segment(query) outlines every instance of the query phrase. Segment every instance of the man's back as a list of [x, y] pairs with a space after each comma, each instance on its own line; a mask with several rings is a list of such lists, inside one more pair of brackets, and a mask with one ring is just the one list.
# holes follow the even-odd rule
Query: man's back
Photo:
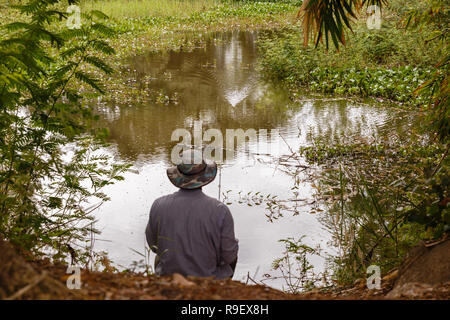
[[219, 278], [232, 277], [233, 271], [230, 265], [237, 259], [238, 244], [234, 234], [234, 225], [232, 216], [226, 205], [216, 199], [206, 196], [200, 189], [186, 190], [181, 188], [178, 192], [159, 198], [154, 202], [150, 212], [150, 217], [146, 232], [147, 240], [150, 246], [156, 246], [158, 257], [155, 270], [157, 274], [166, 274], [177, 273], [202, 277], [215, 276]]

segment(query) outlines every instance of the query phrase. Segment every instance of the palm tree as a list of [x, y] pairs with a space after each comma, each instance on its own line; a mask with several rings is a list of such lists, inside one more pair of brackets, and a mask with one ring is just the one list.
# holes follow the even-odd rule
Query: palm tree
[[387, 0], [304, 0], [297, 17], [303, 18], [303, 32], [305, 46], [308, 42], [311, 34], [315, 39], [316, 47], [325, 35], [325, 43], [328, 50], [329, 35], [337, 49], [340, 41], [345, 46], [345, 37], [344, 35], [345, 27], [352, 30], [350, 18], [357, 18], [356, 14], [360, 12], [361, 8], [371, 5], [376, 5], [381, 9], [382, 6], [387, 4]]

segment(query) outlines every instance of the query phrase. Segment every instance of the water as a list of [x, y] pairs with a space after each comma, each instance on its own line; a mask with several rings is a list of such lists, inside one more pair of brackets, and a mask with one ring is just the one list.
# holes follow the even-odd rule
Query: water
[[[140, 56], [128, 61], [133, 83], [139, 87], [149, 88], [156, 99], [141, 103], [117, 103], [99, 106], [103, 125], [110, 129], [113, 146], [110, 150], [117, 158], [134, 164], [133, 172], [126, 172], [126, 180], [104, 189], [112, 199], [102, 206], [97, 214], [99, 220], [96, 226], [103, 232], [96, 241], [95, 249], [107, 251], [113, 262], [125, 267], [142, 258], [131, 249], [144, 252], [145, 240], [144, 231], [152, 202], [158, 197], [178, 190], [167, 179], [165, 171], [170, 164], [170, 152], [177, 141], [171, 141], [171, 133], [178, 128], [184, 128], [192, 133], [195, 121], [202, 121], [203, 130], [216, 127], [225, 135], [225, 129], [267, 129], [268, 133], [279, 132], [258, 141], [252, 141], [246, 146], [242, 144], [235, 147], [236, 153], [220, 162], [221, 171], [215, 181], [203, 188], [206, 194], [223, 199], [226, 193], [235, 222], [235, 229], [240, 248], [235, 280], [246, 281], [248, 273], [256, 280], [266, 279], [266, 284], [282, 289], [283, 280], [267, 280], [267, 275], [279, 276], [271, 267], [274, 259], [282, 255], [283, 247], [278, 239], [305, 236], [304, 243], [333, 251], [329, 244], [330, 236], [319, 221], [320, 213], [311, 214], [315, 190], [304, 174], [300, 174], [301, 181], [298, 197], [307, 200], [298, 202], [297, 216], [285, 211], [282, 218], [269, 223], [265, 206], [250, 206], [240, 198], [248, 192], [275, 195], [284, 200], [296, 197], [293, 193], [294, 179], [272, 160], [312, 143], [312, 137], [319, 136], [331, 142], [354, 141], [358, 139], [387, 139], [392, 132], [401, 132], [408, 122], [402, 114], [386, 107], [318, 96], [303, 96], [300, 102], [292, 102], [284, 91], [261, 80], [257, 68], [256, 32], [232, 32], [209, 35], [204, 44], [190, 52], [173, 52]], [[319, 272], [324, 268], [324, 259], [312, 258], [312, 262]], [[300, 165], [307, 165], [301, 159]]]

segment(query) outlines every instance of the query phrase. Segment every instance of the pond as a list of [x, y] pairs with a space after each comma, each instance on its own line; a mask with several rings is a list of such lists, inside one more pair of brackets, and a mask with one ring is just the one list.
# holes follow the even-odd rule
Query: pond
[[[95, 242], [95, 250], [107, 250], [110, 260], [124, 268], [143, 258], [134, 251], [144, 253], [145, 243], [144, 231], [152, 202], [159, 197], [177, 190], [166, 177], [166, 168], [172, 165], [170, 161], [171, 150], [178, 141], [171, 141], [172, 131], [183, 128], [192, 133], [195, 125], [201, 124], [203, 132], [210, 128], [219, 129], [224, 135], [227, 129], [255, 129], [259, 139], [232, 147], [236, 152], [219, 162], [220, 170], [215, 180], [202, 189], [207, 194], [227, 202], [234, 218], [236, 235], [240, 246], [238, 264], [233, 279], [246, 282], [248, 274], [256, 281], [265, 280], [268, 285], [281, 289], [284, 283], [282, 279], [267, 279], [279, 275], [272, 268], [273, 259], [281, 257], [284, 247], [278, 240], [290, 237], [298, 238], [304, 235], [306, 244], [333, 252], [330, 236], [319, 220], [326, 211], [317, 210], [321, 205], [314, 201], [315, 187], [307, 178], [306, 171], [298, 170], [300, 181], [299, 188], [294, 190], [295, 179], [286, 168], [308, 169], [304, 159], [293, 160], [286, 157], [283, 166], [277, 160], [313, 142], [313, 137], [322, 137], [331, 143], [364, 139], [376, 140], [389, 138], [390, 134], [402, 132], [409, 124], [406, 114], [380, 104], [356, 102], [342, 98], [306, 95], [292, 102], [286, 91], [264, 81], [261, 77], [257, 66], [258, 52], [256, 43], [259, 32], [235, 32], [209, 34], [194, 50], [143, 55], [130, 59], [127, 64], [134, 85], [149, 88], [154, 98], [142, 103], [119, 103], [99, 104], [98, 109], [102, 117], [101, 124], [109, 128], [112, 148], [116, 158], [133, 164], [133, 169], [125, 174], [125, 180], [108, 187], [105, 191], [111, 199], [98, 210], [96, 227], [102, 232]], [[264, 203], [257, 205], [262, 195], [269, 198], [275, 196], [285, 204], [294, 198], [295, 211], [281, 210], [282, 216], [274, 220]], [[311, 262], [320, 272], [325, 266], [323, 258], [314, 258]]]

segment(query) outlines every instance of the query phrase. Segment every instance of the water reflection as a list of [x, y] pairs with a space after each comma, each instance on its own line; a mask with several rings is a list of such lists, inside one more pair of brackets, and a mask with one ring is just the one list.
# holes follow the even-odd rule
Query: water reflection
[[212, 35], [204, 48], [188, 52], [171, 52], [160, 55], [150, 55], [133, 58], [130, 62], [130, 69], [136, 70], [135, 74], [137, 83], [148, 78], [152, 79], [150, 86], [156, 92], [162, 92], [169, 97], [175, 94], [179, 97], [177, 102], [166, 105], [151, 103], [130, 106], [126, 105], [116, 105], [112, 108], [106, 107], [99, 110], [104, 114], [104, 123], [110, 130], [112, 140], [118, 143], [118, 148], [122, 157], [133, 160], [143, 155], [154, 154], [157, 148], [167, 155], [174, 143], [170, 141], [172, 131], [178, 128], [192, 129], [195, 120], [202, 120], [204, 128], [217, 128], [223, 132], [228, 128], [272, 128], [281, 126], [288, 120], [289, 114], [285, 112], [292, 104], [284, 91], [275, 89], [258, 81], [259, 77], [255, 68], [256, 52], [255, 43], [256, 33], [228, 33]]
[[[140, 56], [130, 60], [130, 69], [134, 71], [135, 80], [138, 84], [147, 79], [151, 79], [150, 88], [156, 92], [160, 92], [169, 97], [176, 95], [179, 99], [166, 105], [150, 102], [138, 105], [124, 105], [104, 106], [98, 109], [103, 115], [103, 125], [110, 129], [112, 141], [116, 142], [121, 157], [132, 161], [143, 157], [150, 161], [156, 154], [167, 161], [170, 150], [175, 144], [170, 138], [173, 131], [177, 128], [193, 129], [194, 120], [202, 120], [204, 129], [217, 128], [223, 132], [227, 129], [242, 128], [268, 129], [278, 128], [288, 134], [297, 134], [298, 129], [315, 133], [337, 141], [355, 136], [363, 136], [378, 135], [384, 128], [393, 126], [400, 131], [405, 122], [398, 114], [369, 105], [351, 103], [345, 100], [311, 100], [301, 103], [292, 103], [284, 91], [276, 88], [272, 85], [262, 82], [256, 69], [257, 50], [255, 44], [257, 32], [229, 32], [231, 33], [211, 34], [204, 47], [190, 52], [172, 52]], [[289, 127], [295, 121], [294, 128]]]

